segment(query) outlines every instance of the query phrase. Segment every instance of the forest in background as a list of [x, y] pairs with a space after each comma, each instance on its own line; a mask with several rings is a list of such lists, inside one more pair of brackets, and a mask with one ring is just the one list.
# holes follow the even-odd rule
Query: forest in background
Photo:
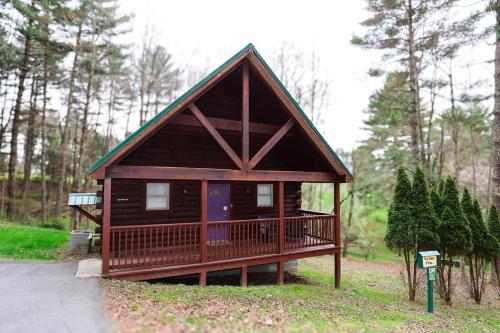
[[[12, 0], [0, 2], [0, 172], [2, 176], [2, 210], [9, 219], [61, 228], [85, 228], [90, 225], [65, 208], [68, 192], [91, 191], [94, 184], [85, 178], [85, 169], [124, 138], [122, 128], [127, 136], [209, 72], [203, 67], [186, 66], [172, 56], [170, 46], [159, 43], [153, 26], [147, 26], [142, 41], [124, 42], [133, 24], [133, 16], [121, 13], [117, 0], [56, 1], [52, 0]], [[494, 73], [486, 79], [475, 72], [474, 62], [470, 64], [470, 75], [466, 82], [457, 79], [455, 65], [462, 51], [481, 43], [489, 45], [491, 64], [494, 60], [495, 26], [487, 24], [499, 9], [496, 2], [480, 1], [464, 9], [463, 1], [403, 1], [382, 0], [366, 2], [369, 16], [360, 26], [362, 34], [353, 37], [352, 44], [367, 49], [380, 59], [379, 66], [370, 70], [370, 75], [379, 77], [384, 86], [372, 94], [367, 104], [363, 127], [368, 136], [351, 150], [339, 152], [355, 177], [355, 182], [343, 187], [342, 199], [344, 251], [352, 248], [367, 257], [383, 248], [388, 206], [392, 199], [395, 175], [400, 164], [411, 168], [421, 165], [433, 187], [447, 175], [453, 176], [487, 207], [497, 187], [494, 167], [499, 155], [494, 143]], [[270, 65], [316, 126], [323, 132], [329, 131], [324, 121], [331, 109], [331, 81], [314, 50], [304, 50], [288, 41], [282, 41], [271, 58]], [[304, 185], [304, 207], [324, 211], [331, 209], [332, 191], [330, 184]], [[451, 15], [457, 9], [462, 15]]]

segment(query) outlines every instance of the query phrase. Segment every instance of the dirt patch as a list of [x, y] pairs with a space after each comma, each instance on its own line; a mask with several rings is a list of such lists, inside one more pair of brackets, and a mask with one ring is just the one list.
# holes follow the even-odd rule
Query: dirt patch
[[[107, 307], [113, 318], [119, 325], [119, 332], [142, 332], [145, 328], [157, 332], [228, 332], [257, 331], [284, 332], [288, 319], [285, 309], [291, 305], [288, 301], [277, 300], [270, 295], [258, 303], [254, 299], [231, 295], [223, 297], [200, 297], [185, 299], [177, 299], [177, 295], [172, 295], [172, 300], [162, 301], [164, 295], [156, 292], [167, 285], [179, 285], [196, 287], [199, 280], [195, 277], [185, 277], [156, 280], [149, 282], [131, 282], [103, 280], [103, 284], [107, 291]], [[269, 273], [248, 273], [248, 285], [256, 286], [276, 283], [276, 275]], [[239, 276], [226, 276], [222, 277], [212, 277], [207, 279], [207, 285], [239, 285]], [[311, 284], [307, 280], [293, 275], [285, 274], [285, 283], [304, 284]], [[141, 297], [145, 291], [150, 297]]]
[[[364, 261], [355, 259], [347, 258], [342, 258], [342, 264], [341, 268], [343, 273], [347, 273], [364, 271], [368, 271], [371, 273], [395, 275], [399, 274], [402, 265], [391, 263], [387, 263], [368, 261]], [[327, 274], [334, 274], [334, 262], [333, 256], [323, 256], [319, 257], [314, 257], [307, 259], [307, 262], [317, 266], [321, 271]]]

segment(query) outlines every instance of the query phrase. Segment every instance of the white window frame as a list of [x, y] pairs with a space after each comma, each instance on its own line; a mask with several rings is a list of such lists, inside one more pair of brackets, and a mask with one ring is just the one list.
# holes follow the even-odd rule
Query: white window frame
[[[274, 205], [273, 195], [274, 189], [274, 184], [270, 183], [265, 183], [267, 184], [257, 184], [257, 207], [273, 207]], [[271, 187], [270, 188], [269, 194], [260, 194], [259, 191], [259, 187], [263, 187], [263, 186], [267, 187]], [[259, 197], [269, 197], [270, 201], [269, 199], [270, 204], [265, 204], [259, 203]]]
[[[146, 211], [165, 211], [170, 209], [170, 183], [164, 182], [148, 182], [146, 185]], [[165, 197], [166, 201], [166, 203], [165, 207], [150, 208], [148, 204], [149, 199], [150, 197], [161, 198]], [[166, 187], [165, 194], [166, 195], [150, 195], [149, 192], [150, 185], [156, 185], [154, 186], [162, 185]]]

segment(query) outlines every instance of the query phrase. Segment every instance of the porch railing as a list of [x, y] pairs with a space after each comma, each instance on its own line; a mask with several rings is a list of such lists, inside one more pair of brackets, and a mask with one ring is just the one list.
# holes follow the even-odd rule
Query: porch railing
[[[114, 226], [110, 228], [110, 270], [158, 266], [168, 266], [195, 263], [201, 262], [202, 246], [206, 246], [207, 261], [212, 261], [233, 258], [257, 256], [267, 254], [279, 253], [280, 218], [263, 218], [259, 219], [219, 221], [206, 223], [207, 244], [201, 244], [202, 223], [185, 223], [130, 226]], [[334, 244], [335, 236], [335, 220], [334, 215], [320, 215], [313, 212], [298, 212], [302, 216], [284, 217], [284, 251], [294, 251], [310, 247]]]
[[277, 253], [279, 244], [278, 239], [279, 218], [270, 218], [268, 219], [236, 220], [213, 222], [207, 222], [207, 235], [208, 239], [207, 246], [207, 254], [208, 260], [214, 260], [227, 258], [251, 256], [272, 253]]
[[285, 250], [294, 250], [307, 247], [327, 245], [334, 244], [335, 239], [334, 235], [335, 229], [335, 221], [333, 215], [308, 215], [304, 216], [285, 217]]
[[114, 226], [110, 228], [110, 269], [132, 268], [150, 266], [175, 265], [182, 264], [195, 263], [200, 261], [200, 255], [201, 223], [179, 223], [175, 224], [165, 224], [134, 226]]

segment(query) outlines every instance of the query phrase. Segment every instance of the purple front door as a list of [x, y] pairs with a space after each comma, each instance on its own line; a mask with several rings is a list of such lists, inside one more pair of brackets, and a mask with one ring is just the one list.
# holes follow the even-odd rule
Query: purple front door
[[[229, 208], [230, 184], [216, 184], [208, 183], [208, 221], [224, 221], [229, 219]], [[207, 231], [208, 233], [207, 237], [209, 242], [214, 241], [228, 240], [228, 231], [226, 226], [221, 225], [209, 226]]]

